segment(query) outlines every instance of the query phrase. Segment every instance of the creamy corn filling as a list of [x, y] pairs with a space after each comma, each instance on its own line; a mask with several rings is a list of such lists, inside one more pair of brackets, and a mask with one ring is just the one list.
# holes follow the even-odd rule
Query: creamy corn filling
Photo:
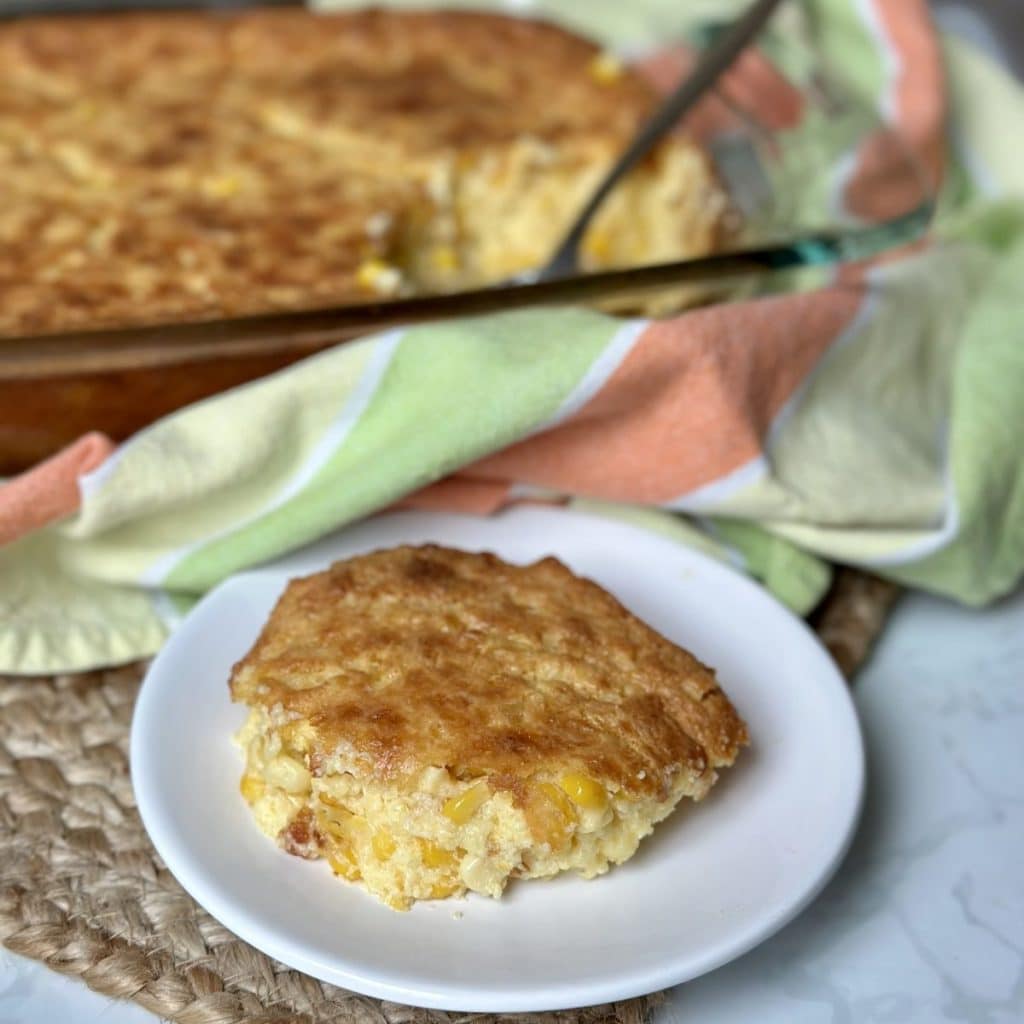
[[[423, 178], [423, 204], [413, 205], [391, 224], [385, 252], [368, 258], [357, 270], [357, 282], [364, 291], [383, 296], [457, 290], [495, 282], [543, 264], [563, 238], [577, 212], [593, 192], [618, 153], [603, 139], [586, 139], [559, 146], [525, 135], [507, 146], [465, 151], [431, 165]], [[580, 246], [582, 268], [592, 270], [669, 261], [712, 251], [727, 211], [727, 201], [716, 184], [703, 154], [694, 146], [677, 139], [664, 145], [620, 184], [597, 213]]]
[[[325, 858], [336, 875], [361, 882], [393, 909], [408, 909], [413, 901], [460, 895], [472, 891], [498, 898], [510, 878], [544, 878], [569, 870], [589, 879], [628, 859], [657, 822], [671, 812], [685, 790], [681, 780], [666, 800], [631, 799], [579, 771], [536, 774], [515, 791], [498, 788], [489, 779], [457, 779], [445, 767], [431, 766], [397, 784], [384, 784], [368, 775], [358, 756], [341, 751], [311, 771], [311, 729], [304, 720], [289, 722], [261, 707], [254, 708], [237, 738], [247, 760], [240, 787], [260, 829], [294, 854]], [[701, 783], [702, 791], [713, 783], [710, 777]]]

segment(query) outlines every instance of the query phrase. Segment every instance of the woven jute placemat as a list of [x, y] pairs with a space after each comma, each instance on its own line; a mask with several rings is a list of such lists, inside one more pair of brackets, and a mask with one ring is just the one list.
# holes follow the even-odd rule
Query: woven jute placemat
[[[135, 1001], [159, 1015], [182, 1024], [263, 1024], [349, 1022], [356, 1024], [447, 1024], [468, 1017], [412, 1008], [355, 995], [285, 967], [234, 936], [197, 905], [177, 883], [151, 845], [136, 810], [127, 762], [130, 719], [144, 665], [43, 678], [0, 677], [0, 939], [8, 948], [82, 980], [98, 992]], [[848, 677], [863, 662], [898, 593], [893, 584], [844, 570], [812, 623]], [[508, 1016], [474, 1015], [474, 1021], [519, 1021], [540, 1024], [645, 1024], [661, 997], [655, 995], [609, 1005], [555, 1013]]]

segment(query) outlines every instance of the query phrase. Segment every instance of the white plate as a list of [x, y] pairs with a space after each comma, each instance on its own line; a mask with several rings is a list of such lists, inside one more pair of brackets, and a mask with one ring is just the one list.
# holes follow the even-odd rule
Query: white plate
[[[572, 1007], [628, 998], [683, 982], [732, 959], [771, 935], [809, 902], [838, 865], [852, 836], [863, 791], [863, 752], [858, 722], [843, 680], [808, 628], [747, 579], [696, 552], [632, 526], [550, 508], [527, 506], [490, 519], [402, 512], [369, 520], [274, 565], [229, 579], [198, 604], [157, 657], [145, 679], [132, 724], [131, 762], [138, 807], [153, 842], [173, 874], [201, 905], [240, 937], [286, 964], [347, 989], [408, 1004], [464, 1011], [524, 1012]], [[258, 831], [237, 790], [242, 758], [230, 738], [245, 714], [228, 700], [226, 681], [232, 663], [247, 651], [290, 575], [315, 570], [340, 557], [406, 542], [428, 541], [471, 550], [489, 549], [516, 563], [552, 554], [603, 585], [648, 623], [716, 668], [724, 687], [750, 726], [753, 742], [702, 805], [682, 808], [657, 828], [631, 861], [594, 882], [571, 878], [511, 884], [501, 902], [480, 898], [419, 903], [406, 915], [387, 909], [358, 886], [336, 880], [325, 864], [289, 857]]]

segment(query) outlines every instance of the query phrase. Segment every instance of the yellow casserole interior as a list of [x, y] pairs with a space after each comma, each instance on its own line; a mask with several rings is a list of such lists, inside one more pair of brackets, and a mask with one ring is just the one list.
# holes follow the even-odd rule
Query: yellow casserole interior
[[261, 707], [252, 709], [238, 739], [247, 760], [240, 787], [260, 829], [290, 852], [309, 858], [325, 858], [336, 875], [359, 882], [390, 907], [406, 911], [415, 900], [459, 896], [471, 891], [499, 898], [510, 878], [546, 878], [568, 870], [589, 879], [632, 857], [641, 839], [671, 811], [684, 793], [700, 798], [715, 780], [711, 771], [699, 784], [699, 794], [680, 777], [666, 800], [631, 799], [577, 770], [533, 775], [515, 790], [494, 788], [490, 779], [457, 779], [444, 767], [428, 766], [415, 775], [388, 784], [368, 775], [356, 754], [340, 752], [327, 760], [311, 758], [313, 732], [305, 720], [288, 721]]

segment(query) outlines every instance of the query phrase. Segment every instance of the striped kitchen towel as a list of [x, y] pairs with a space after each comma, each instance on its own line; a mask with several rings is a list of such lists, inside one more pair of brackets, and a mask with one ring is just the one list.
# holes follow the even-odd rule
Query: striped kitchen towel
[[[980, 53], [935, 35], [923, 0], [812, 0], [808, 22], [826, 62], [866, 96], [915, 148], [924, 171], [941, 190], [939, 214], [929, 243], [865, 267], [842, 270], [816, 289], [719, 304], [665, 320], [619, 319], [580, 309], [529, 311], [396, 330], [322, 353], [272, 376], [172, 414], [113, 451], [95, 435], [0, 491], [0, 671], [54, 672], [132, 659], [157, 650], [177, 610], [232, 572], [269, 559], [394, 503], [485, 514], [522, 498], [566, 501], [599, 514], [624, 516], [735, 561], [799, 611], [809, 610], [828, 584], [828, 561], [850, 563], [969, 603], [985, 603], [1012, 588], [1024, 568], [1024, 193], [1024, 166], [1013, 154], [1024, 127], [1024, 92]], [[547, 1], [530, 7], [635, 50], [676, 30], [675, 4]], [[867, 137], [843, 158], [829, 196], [803, 196], [806, 202], [840, 201], [867, 219], [901, 202], [902, 182], [885, 178], [884, 138]], [[768, 122], [813, 136], [828, 125], [806, 123], [800, 93], [784, 85], [768, 47], [745, 58], [726, 88], [756, 92]], [[678, 75], [677, 56], [664, 55], [648, 65], [654, 79]], [[693, 11], [723, 10], [693, 1]]]

